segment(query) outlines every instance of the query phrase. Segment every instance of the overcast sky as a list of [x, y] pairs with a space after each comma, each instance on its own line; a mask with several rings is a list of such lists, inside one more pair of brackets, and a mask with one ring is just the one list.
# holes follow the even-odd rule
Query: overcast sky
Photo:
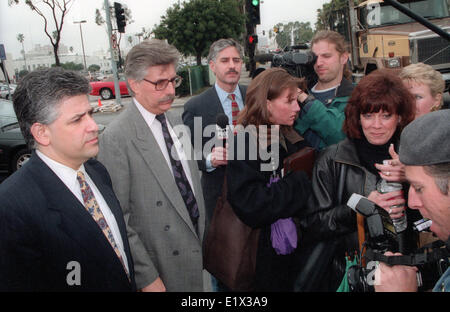
[[[25, 0], [21, 0], [21, 4], [8, 7], [7, 0], [0, 0], [0, 44], [4, 44], [7, 53], [12, 53], [14, 58], [19, 58], [22, 47], [15, 37], [20, 33], [25, 35], [24, 45], [27, 52], [36, 44], [46, 45], [51, 43], [48, 38], [43, 32], [43, 19], [24, 4]], [[83, 36], [86, 54], [90, 55], [94, 52], [102, 49], [107, 50], [108, 46], [106, 28], [95, 24], [95, 9], [103, 7], [104, 0], [75, 0], [64, 23], [62, 37], [62, 43], [68, 47], [73, 46], [75, 53], [82, 53], [79, 26], [74, 21], [86, 20], [87, 23], [82, 24]], [[269, 30], [278, 22], [286, 23], [290, 21], [311, 22], [313, 28], [316, 21], [317, 9], [330, 0], [263, 0], [261, 6], [261, 25], [257, 27], [259, 33], [263, 30]], [[126, 36], [141, 32], [142, 27], [151, 28], [160, 22], [160, 17], [165, 14], [167, 9], [179, 0], [121, 0], [120, 2], [127, 5], [131, 11], [134, 23], [126, 26]], [[126, 39], [122, 39], [122, 46], [126, 45]], [[114, 1], [110, 0], [111, 6]]]

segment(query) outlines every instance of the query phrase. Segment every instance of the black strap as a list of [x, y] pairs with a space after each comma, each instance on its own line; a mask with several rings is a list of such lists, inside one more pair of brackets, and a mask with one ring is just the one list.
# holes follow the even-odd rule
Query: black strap
[[[421, 265], [450, 257], [450, 251], [448, 247], [444, 248], [439, 248], [445, 245], [445, 243], [441, 241], [438, 241], [423, 247], [419, 250], [424, 250], [423, 252], [415, 253], [410, 255], [394, 256], [386, 256], [382, 254], [369, 249], [366, 251], [365, 256], [367, 260], [371, 260], [380, 261], [389, 265], [403, 265], [412, 266]], [[432, 251], [428, 252], [428, 247], [427, 246], [432, 246]]]

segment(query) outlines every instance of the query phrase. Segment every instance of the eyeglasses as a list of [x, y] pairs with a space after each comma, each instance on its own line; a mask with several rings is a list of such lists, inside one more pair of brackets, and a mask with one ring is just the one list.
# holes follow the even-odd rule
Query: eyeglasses
[[145, 78], [143, 78], [143, 80], [152, 84], [155, 85], [155, 89], [158, 91], [162, 91], [162, 90], [166, 89], [169, 83], [173, 83], [174, 88], [176, 88], [180, 86], [182, 82], [183, 78], [179, 76], [175, 76], [175, 77], [171, 79], [167, 79], [159, 80], [155, 82], [153, 82]]

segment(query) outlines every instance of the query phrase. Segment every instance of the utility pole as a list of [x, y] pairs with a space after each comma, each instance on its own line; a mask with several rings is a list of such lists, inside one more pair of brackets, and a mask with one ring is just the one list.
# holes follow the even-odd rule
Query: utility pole
[[81, 24], [84, 23], [86, 23], [86, 20], [83, 20], [79, 21], [75, 21], [72, 23], [79, 24], [81, 40], [83, 56], [84, 63], [84, 67], [86, 71], [88, 70], [87, 67], [86, 63], [86, 59], [84, 45], [82, 30]]
[[350, 36], [351, 49], [352, 69], [353, 70], [360, 67], [359, 56], [359, 45], [358, 40], [356, 35], [357, 29], [357, 20], [356, 13], [354, 8], [354, 4], [353, 0], [349, 0], [348, 2], [349, 6], [349, 16]]
[[108, 0], [104, 0], [105, 13], [106, 17], [106, 22], [108, 30], [109, 44], [110, 48], [111, 64], [113, 73], [115, 92], [116, 103], [122, 106], [121, 101], [121, 97], [119, 84], [118, 77], [118, 72], [113, 49], [115, 48], [113, 44], [112, 33], [112, 28], [109, 2]]

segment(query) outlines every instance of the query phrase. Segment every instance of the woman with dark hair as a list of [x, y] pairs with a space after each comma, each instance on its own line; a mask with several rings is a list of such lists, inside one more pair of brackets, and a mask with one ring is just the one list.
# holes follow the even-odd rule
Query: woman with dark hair
[[247, 90], [245, 105], [238, 118], [237, 133], [234, 138], [233, 160], [229, 160], [227, 168], [228, 200], [239, 218], [250, 227], [261, 229], [256, 260], [256, 276], [253, 287], [257, 291], [292, 291], [297, 268], [297, 229], [293, 218], [302, 210], [311, 191], [309, 179], [304, 172], [295, 172], [283, 175], [283, 159], [306, 145], [306, 141], [293, 130], [292, 126], [300, 109], [297, 100], [298, 94], [302, 92], [300, 87], [305, 88], [304, 80], [289, 75], [283, 68], [272, 68], [262, 72], [252, 81]]
[[[321, 263], [326, 269], [322, 269], [321, 276], [316, 271], [312, 282], [307, 280], [309, 272], [304, 268], [303, 276], [298, 277], [304, 283], [297, 286], [297, 290], [305, 290], [336, 291], [344, 276], [346, 265], [346, 255], [352, 257], [360, 253], [361, 243], [358, 237], [358, 227], [360, 227], [360, 235], [365, 233], [364, 227], [357, 226], [357, 214], [345, 204], [352, 194], [356, 193], [364, 196], [389, 212], [391, 219], [402, 217], [406, 203], [404, 192], [400, 190], [382, 194], [375, 189], [379, 179], [393, 177], [395, 173], [380, 174], [375, 165], [392, 158], [388, 148], [398, 147], [401, 130], [414, 119], [414, 99], [396, 75], [388, 71], [375, 71], [362, 79], [354, 90], [345, 110], [345, 119], [343, 129], [347, 136], [343, 141], [322, 151], [315, 164], [312, 180], [313, 194], [308, 204], [308, 209], [300, 222], [303, 239], [299, 242], [312, 253], [319, 242], [325, 247], [322, 254]], [[393, 179], [401, 175], [400, 168]]]

